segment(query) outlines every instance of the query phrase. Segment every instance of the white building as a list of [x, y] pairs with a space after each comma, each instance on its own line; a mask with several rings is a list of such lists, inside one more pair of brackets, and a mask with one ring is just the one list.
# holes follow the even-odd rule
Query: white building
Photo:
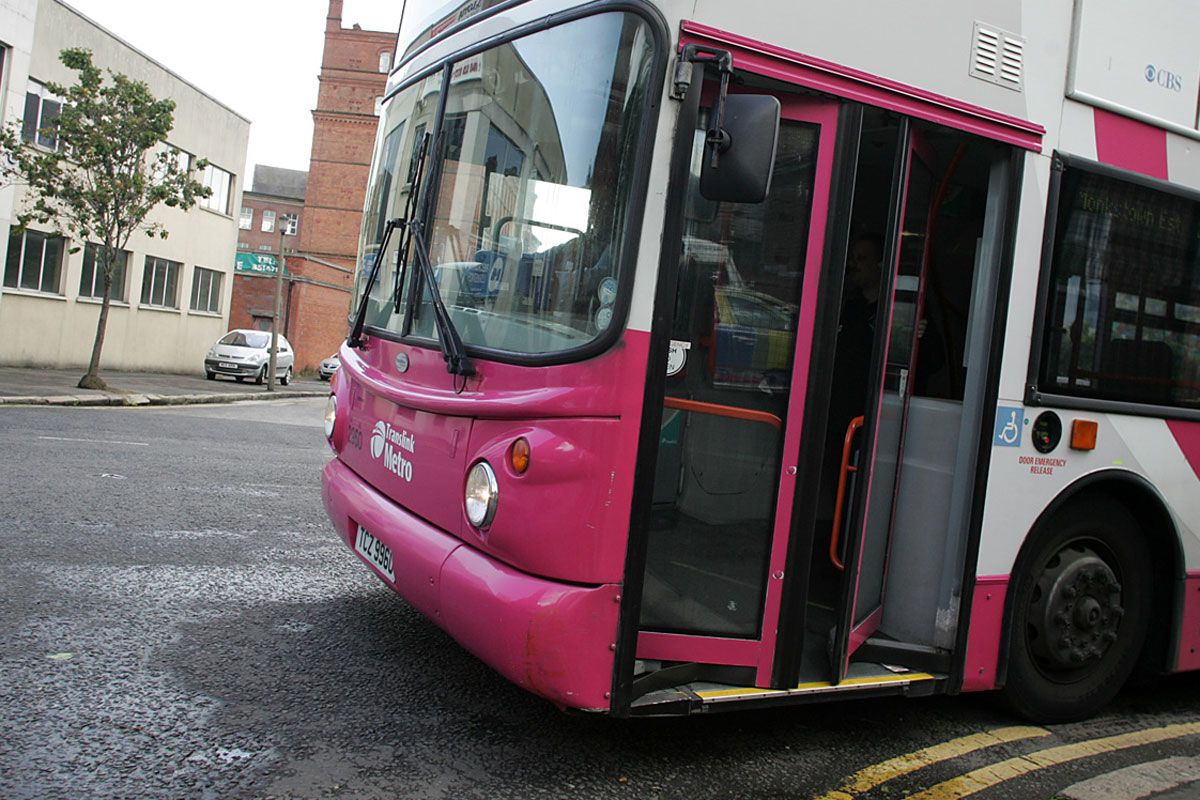
[[[12, 121], [21, 119], [24, 104], [31, 52], [33, 45], [37, 0], [0, 0], [0, 125], [8, 125]], [[6, 256], [7, 247], [7, 233], [14, 216], [15, 189], [10, 186], [0, 186], [0, 235], [0, 257]], [[0, 319], [4, 314], [3, 299], [0, 295]]]
[[[113, 294], [101, 364], [102, 368], [200, 372], [206, 350], [227, 328], [238, 227], [234, 212], [241, 206], [242, 179], [237, 172], [246, 161], [249, 121], [58, 0], [0, 0], [0, 36], [8, 36], [8, 9], [37, 9], [26, 73], [14, 71], [8, 79], [4, 120], [21, 119], [23, 135], [32, 147], [56, 146], [53, 140], [37, 133], [42, 116], [55, 113], [59, 102], [47, 89], [45, 83], [74, 84], [76, 75], [59, 61], [59, 53], [70, 46], [91, 49], [96, 65], [145, 82], [156, 97], [170, 97], [176, 104], [174, 127], [167, 141], [189, 160], [206, 159], [211, 165], [197, 176], [213, 189], [213, 195], [186, 213], [161, 205], [149, 217], [165, 226], [170, 237], [152, 239], [139, 232], [130, 239], [123, 272], [114, 276]], [[85, 242], [55, 240], [32, 228], [24, 234], [7, 231], [0, 309], [0, 364], [83, 368], [90, 357], [100, 306], [101, 285], [94, 267], [94, 250]], [[18, 191], [14, 213], [0, 221], [5, 227], [22, 207], [23, 197]]]

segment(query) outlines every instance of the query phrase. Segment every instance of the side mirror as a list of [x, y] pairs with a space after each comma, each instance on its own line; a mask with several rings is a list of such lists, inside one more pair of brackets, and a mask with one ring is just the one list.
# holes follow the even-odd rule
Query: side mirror
[[725, 98], [723, 120], [713, 119], [714, 130], [709, 132], [700, 178], [700, 193], [706, 199], [722, 202], [760, 203], [766, 198], [772, 176], [780, 119], [781, 107], [777, 98], [770, 95], [731, 95]]

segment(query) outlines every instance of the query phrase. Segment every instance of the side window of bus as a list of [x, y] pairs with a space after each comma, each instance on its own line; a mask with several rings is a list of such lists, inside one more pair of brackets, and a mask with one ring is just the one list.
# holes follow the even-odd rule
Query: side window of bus
[[1062, 176], [1048, 291], [1048, 314], [1039, 384], [1041, 392], [1115, 401], [1200, 408], [1200, 200], [1069, 164]]

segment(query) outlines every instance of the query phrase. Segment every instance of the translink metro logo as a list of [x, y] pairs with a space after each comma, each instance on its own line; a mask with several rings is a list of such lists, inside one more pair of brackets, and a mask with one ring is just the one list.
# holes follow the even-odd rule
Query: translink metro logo
[[383, 451], [387, 436], [387, 425], [381, 421], [377, 421], [371, 439], [371, 453], [373, 458], [379, 458]]
[[382, 459], [384, 467], [406, 481], [411, 482], [413, 471], [413, 463], [405, 454], [412, 455], [415, 447], [415, 437], [406, 430], [397, 430], [384, 421], [377, 421], [374, 426], [370, 442], [370, 450], [373, 458]]

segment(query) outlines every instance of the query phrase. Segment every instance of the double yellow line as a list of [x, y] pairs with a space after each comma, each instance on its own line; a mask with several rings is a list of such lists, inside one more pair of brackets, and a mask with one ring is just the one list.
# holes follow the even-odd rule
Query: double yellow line
[[[1036, 771], [1090, 757], [1192, 735], [1200, 734], [1200, 722], [1188, 722], [1062, 745], [1011, 758], [958, 776], [909, 796], [909, 800], [958, 800]], [[850, 776], [840, 788], [822, 795], [814, 800], [852, 800], [887, 782], [929, 766], [997, 745], [1048, 736], [1050, 731], [1038, 727], [1014, 726], [975, 734], [935, 745], [870, 766]]]

